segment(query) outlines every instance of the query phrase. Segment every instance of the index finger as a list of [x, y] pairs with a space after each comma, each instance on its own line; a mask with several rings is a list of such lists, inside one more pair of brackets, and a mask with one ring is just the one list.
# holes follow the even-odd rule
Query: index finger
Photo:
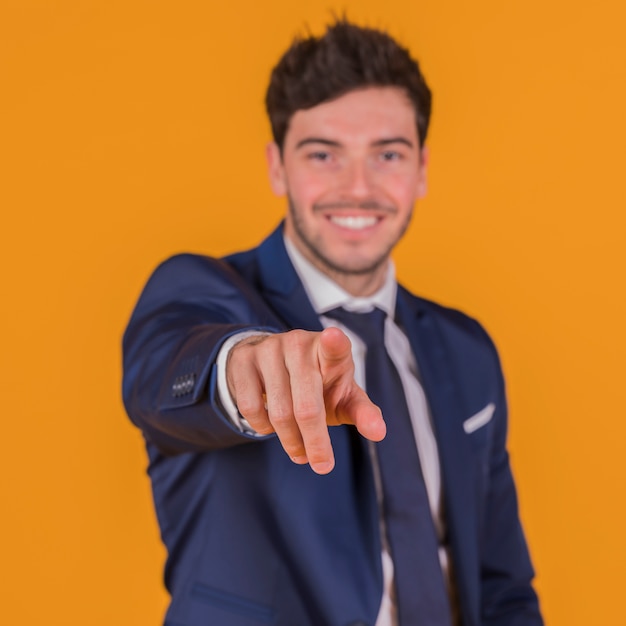
[[352, 392], [341, 405], [339, 412], [339, 416], [342, 422], [354, 425], [362, 436], [372, 441], [377, 442], [382, 440], [386, 435], [386, 424], [382, 415], [380, 408], [374, 404], [364, 390], [359, 387], [355, 382]]
[[304, 350], [295, 350], [285, 354], [285, 364], [289, 373], [293, 411], [293, 415], [299, 429], [310, 466], [317, 474], [328, 474], [334, 467], [335, 462], [326, 417], [323, 382], [320, 366], [315, 356]]

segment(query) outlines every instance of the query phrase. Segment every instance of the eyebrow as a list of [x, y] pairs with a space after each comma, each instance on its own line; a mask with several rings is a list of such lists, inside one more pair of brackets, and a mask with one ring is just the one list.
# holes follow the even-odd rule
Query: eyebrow
[[399, 137], [395, 137], [379, 140], [374, 142], [372, 146], [380, 147], [392, 144], [399, 143], [403, 144], [411, 148], [415, 147], [414, 146], [413, 142], [406, 138], [401, 136], [397, 136]]
[[334, 147], [339, 147], [341, 146], [340, 142], [335, 141], [321, 138], [312, 137], [306, 138], [300, 141], [296, 145], [296, 150], [306, 145], [311, 144], [320, 144], [329, 146]]
[[[295, 148], [298, 149], [306, 145], [313, 144], [319, 144], [331, 147], [341, 147], [341, 143], [337, 141], [315, 137], [311, 137], [300, 140], [297, 144]], [[372, 147], [382, 147], [398, 143], [403, 144], [413, 149], [414, 145], [409, 139], [401, 136], [395, 137], [387, 138], [378, 140], [372, 143]]]

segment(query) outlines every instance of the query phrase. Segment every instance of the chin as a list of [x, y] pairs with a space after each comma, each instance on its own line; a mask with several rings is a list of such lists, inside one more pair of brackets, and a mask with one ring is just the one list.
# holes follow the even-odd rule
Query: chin
[[324, 265], [331, 270], [342, 274], [358, 276], [363, 276], [374, 273], [380, 269], [388, 260], [388, 255], [383, 256], [375, 259], [339, 259], [323, 258], [321, 259]]

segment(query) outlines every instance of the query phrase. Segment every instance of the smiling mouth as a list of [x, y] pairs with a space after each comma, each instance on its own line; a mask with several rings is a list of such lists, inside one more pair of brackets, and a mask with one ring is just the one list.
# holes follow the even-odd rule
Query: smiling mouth
[[330, 216], [330, 221], [335, 224], [343, 228], [356, 231], [365, 229], [374, 226], [379, 220], [379, 218], [375, 216]]

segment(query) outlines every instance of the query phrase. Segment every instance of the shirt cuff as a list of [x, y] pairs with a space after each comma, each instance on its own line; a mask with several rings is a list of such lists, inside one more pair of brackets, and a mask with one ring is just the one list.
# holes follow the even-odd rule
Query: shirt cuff
[[226, 377], [226, 365], [229, 353], [238, 343], [250, 337], [257, 336], [265, 336], [272, 333], [255, 330], [241, 331], [229, 337], [222, 345], [218, 353], [216, 361], [217, 371], [217, 398], [226, 415], [237, 429], [244, 433], [261, 436], [252, 428], [244, 417], [239, 413], [237, 408], [228, 388]]

